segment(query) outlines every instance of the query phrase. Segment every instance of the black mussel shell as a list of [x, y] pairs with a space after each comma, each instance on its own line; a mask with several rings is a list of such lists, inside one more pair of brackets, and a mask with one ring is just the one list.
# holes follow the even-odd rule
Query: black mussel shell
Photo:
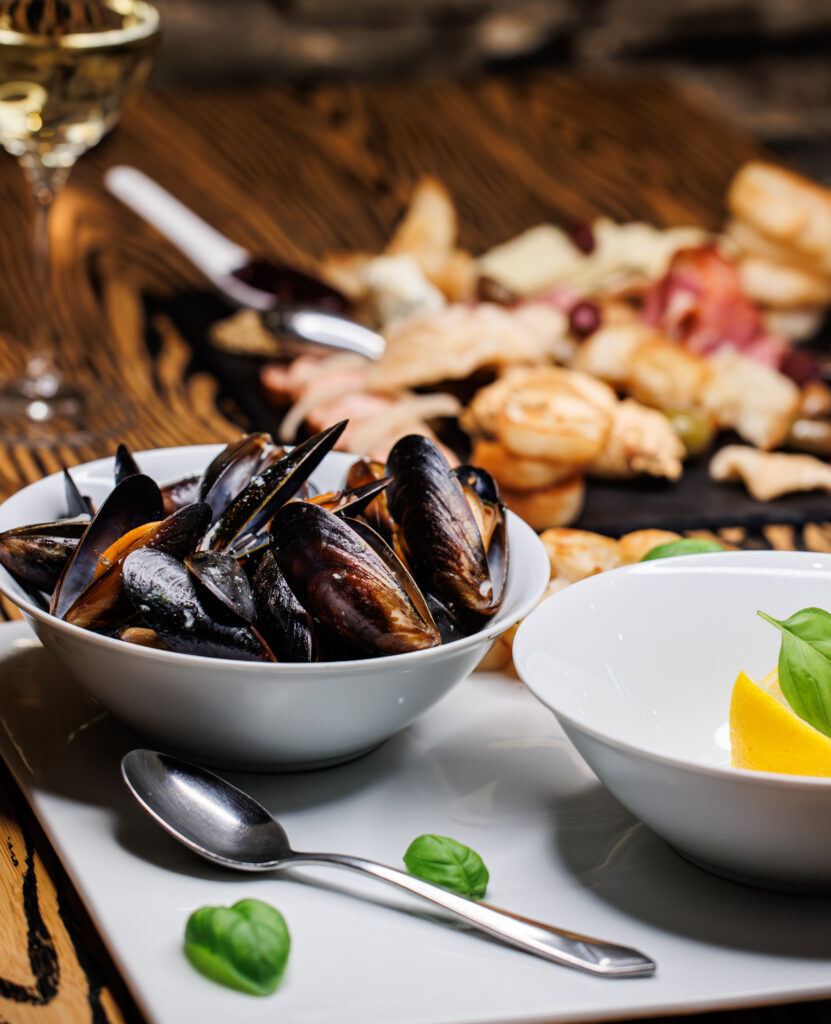
[[255, 475], [248, 484], [222, 513], [206, 536], [203, 547], [218, 550], [229, 548], [237, 553], [250, 546], [250, 541], [267, 523], [277, 509], [295, 495], [309, 476], [333, 447], [346, 425], [344, 421], [310, 438]]
[[413, 578], [408, 569], [388, 543], [368, 524], [358, 519], [347, 518], [350, 527], [367, 543], [386, 565], [415, 608], [421, 618], [429, 624], [432, 620], [432, 615], [425, 597]]
[[128, 448], [123, 444], [119, 444], [114, 458], [115, 482], [117, 484], [128, 477], [139, 474], [140, 470]]
[[497, 484], [491, 475], [485, 469], [465, 463], [450, 470], [451, 474], [456, 477], [463, 486], [469, 488], [482, 500], [494, 504], [500, 504], [502, 500]]
[[63, 471], [65, 491], [67, 506], [67, 518], [73, 518], [85, 515], [91, 517], [96, 513], [91, 499], [81, 494], [71, 475], [65, 467]]
[[324, 508], [328, 511], [352, 519], [362, 514], [366, 509], [383, 491], [392, 479], [386, 476], [355, 488], [334, 492], [330, 492], [305, 499]]
[[382, 494], [391, 481], [391, 477], [383, 477], [350, 490], [345, 491], [333, 511], [338, 515], [353, 518], [364, 514], [369, 506], [375, 502]]
[[352, 527], [348, 521], [308, 502], [291, 502], [275, 512], [270, 529], [277, 561], [293, 593], [308, 612], [347, 642], [359, 646], [369, 654], [393, 654], [436, 646], [441, 640], [432, 618], [424, 619], [388, 563]]
[[185, 564], [197, 580], [219, 601], [246, 622], [253, 623], [256, 616], [256, 609], [254, 593], [245, 571], [234, 556], [226, 552], [212, 551], [201, 551], [190, 554], [185, 559]]
[[194, 503], [178, 510], [158, 523], [150, 523], [146, 532], [140, 537], [86, 587], [65, 613], [64, 618], [70, 623], [93, 630], [112, 629], [130, 619], [134, 612], [125, 590], [123, 580], [123, 563], [130, 552], [142, 546], [165, 552], [180, 560], [196, 548], [210, 520], [210, 509], [205, 503]]
[[474, 612], [487, 613], [495, 610], [497, 600], [481, 535], [461, 484], [453, 474], [438, 445], [422, 435], [408, 435], [394, 444], [387, 462], [387, 472], [393, 479], [386, 492], [391, 514], [398, 528], [408, 566], [423, 589], [435, 593], [442, 599]]
[[200, 589], [184, 563], [163, 552], [142, 548], [128, 554], [123, 566], [124, 583], [132, 604], [144, 621], [173, 651], [210, 657], [255, 661], [275, 661], [274, 656], [258, 632], [217, 601]]
[[282, 573], [272, 550], [266, 548], [257, 559], [252, 576], [252, 583], [256, 604], [256, 625], [280, 662], [309, 662], [315, 660], [317, 646], [311, 618], [292, 592]]
[[187, 505], [198, 502], [200, 485], [202, 478], [200, 474], [193, 474], [167, 484], [161, 487], [164, 515], [168, 516], [179, 509]]
[[81, 520], [70, 520], [13, 528], [0, 535], [0, 563], [17, 579], [28, 588], [51, 593], [89, 524], [88, 517]]
[[212, 509], [212, 524], [247, 484], [260, 467], [263, 461], [274, 448], [272, 436], [267, 433], [245, 434], [237, 441], [229, 445], [218, 454], [205, 470], [199, 486], [199, 500], [205, 501]]
[[424, 597], [438, 629], [443, 644], [457, 640], [474, 632], [465, 621], [465, 616], [460, 616], [457, 609], [443, 602], [433, 594], [426, 592]]
[[492, 476], [484, 469], [469, 465], [455, 467], [451, 472], [463, 486], [468, 503], [472, 507], [479, 503], [483, 518], [486, 514], [493, 517], [493, 528], [488, 541], [485, 545], [488, 562], [490, 577], [494, 585], [493, 605], [498, 606], [501, 601], [508, 570], [509, 554], [506, 511], [498, 486]]
[[[394, 524], [389, 509], [388, 498], [385, 489], [359, 513], [386, 541], [390, 542], [393, 536]], [[366, 459], [358, 459], [348, 470], [346, 480], [346, 487], [353, 491], [359, 490], [375, 481], [388, 480], [392, 478], [385, 477], [385, 468], [383, 463]]]
[[134, 528], [162, 519], [162, 495], [156, 483], [148, 476], [141, 474], [126, 478], [112, 490], [89, 525], [70, 560], [67, 564], [53, 592], [50, 607], [52, 614], [62, 618], [78, 597], [92, 581], [101, 555], [117, 540]]

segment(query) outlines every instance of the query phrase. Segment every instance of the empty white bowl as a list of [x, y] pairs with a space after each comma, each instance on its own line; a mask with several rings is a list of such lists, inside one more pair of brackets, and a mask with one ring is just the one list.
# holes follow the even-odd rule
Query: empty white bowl
[[780, 634], [755, 614], [759, 608], [781, 620], [807, 605], [831, 609], [831, 556], [806, 553], [765, 551], [699, 555], [641, 563], [591, 577], [549, 598], [523, 622], [514, 643], [514, 658], [520, 675], [536, 697], [553, 711], [571, 741], [608, 789], [633, 813], [690, 860], [727, 877], [776, 888], [831, 891], [831, 779], [739, 770], [730, 766], [728, 719], [732, 687], [742, 668], [758, 681], [777, 664]]
[[[70, 625], [37, 608], [7, 572], [0, 566], [0, 591], [17, 605], [44, 645], [64, 664], [80, 685], [114, 714], [165, 748], [217, 764], [260, 770], [283, 770], [329, 765], [359, 755], [403, 728], [457, 684], [475, 667], [494, 639], [528, 613], [541, 597], [549, 576], [548, 559], [536, 533], [509, 512], [510, 567], [502, 608], [483, 630], [465, 638], [427, 650], [348, 662], [300, 664], [268, 664], [214, 659], [138, 647]], [[62, 476], [55, 474], [25, 488], [0, 505], [0, 532], [14, 526], [46, 521], [66, 513]], [[189, 446], [137, 453], [138, 467], [161, 483], [203, 470], [222, 446]], [[99, 504], [113, 486], [113, 460], [109, 457], [71, 469], [80, 490]], [[324, 491], [338, 487], [355, 456], [331, 452], [311, 480]]]

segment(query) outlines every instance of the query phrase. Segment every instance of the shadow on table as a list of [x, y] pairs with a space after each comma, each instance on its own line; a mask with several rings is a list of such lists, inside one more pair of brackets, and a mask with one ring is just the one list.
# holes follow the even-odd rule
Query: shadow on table
[[[599, 783], [597, 788], [607, 802], [609, 826], [598, 816], [593, 824], [577, 830], [559, 824], [571, 814], [568, 804], [561, 801], [553, 807], [552, 851], [585, 888], [590, 889], [596, 897], [632, 917], [661, 930], [710, 945], [795, 958], [826, 959], [831, 955], [831, 933], [824, 924], [831, 912], [831, 897], [776, 892], [722, 879], [690, 863], [627, 811]], [[627, 822], [622, 828], [619, 814], [626, 815]]]

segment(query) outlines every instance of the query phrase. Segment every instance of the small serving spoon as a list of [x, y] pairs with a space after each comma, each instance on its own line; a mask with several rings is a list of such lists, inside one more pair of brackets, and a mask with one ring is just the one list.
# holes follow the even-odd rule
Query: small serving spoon
[[154, 181], [135, 168], [127, 166], [114, 166], [107, 171], [104, 178], [107, 189], [178, 247], [232, 305], [257, 309], [265, 327], [275, 335], [287, 355], [295, 354], [298, 347], [309, 345], [354, 352], [371, 359], [381, 358], [385, 348], [384, 337], [343, 315], [348, 303], [338, 291], [295, 270], [258, 258], [217, 231]]
[[245, 793], [209, 771], [172, 756], [138, 748], [123, 756], [122, 776], [138, 802], [171, 835], [199, 855], [225, 867], [254, 872], [279, 870], [305, 864], [338, 866], [369, 875], [402, 888], [448, 910], [476, 928], [531, 954], [601, 976], [630, 977], [650, 975], [656, 970], [655, 962], [634, 949], [600, 941], [524, 918], [465, 897], [397, 869], [358, 857], [338, 854], [293, 851], [283, 828], [262, 805]]

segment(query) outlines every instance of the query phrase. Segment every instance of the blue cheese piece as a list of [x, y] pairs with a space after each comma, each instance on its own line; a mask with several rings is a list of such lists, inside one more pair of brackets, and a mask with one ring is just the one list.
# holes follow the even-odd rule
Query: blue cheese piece
[[438, 312], [445, 307], [446, 301], [443, 293], [429, 281], [414, 258], [407, 255], [380, 256], [369, 261], [363, 272], [363, 277], [368, 289], [368, 299], [382, 327], [416, 316]]

